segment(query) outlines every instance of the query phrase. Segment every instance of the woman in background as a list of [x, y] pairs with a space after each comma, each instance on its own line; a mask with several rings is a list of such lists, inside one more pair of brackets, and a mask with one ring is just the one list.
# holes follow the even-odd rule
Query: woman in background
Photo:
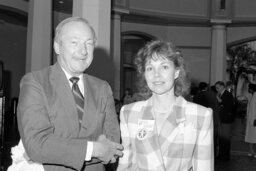
[[248, 92], [252, 95], [248, 102], [247, 109], [246, 126], [245, 142], [249, 143], [249, 151], [248, 156], [252, 156], [256, 158], [256, 153], [254, 149], [254, 145], [256, 142], [256, 92], [256, 84], [252, 84], [250, 83], [248, 87]]
[[212, 110], [196, 104], [186, 101], [182, 96], [187, 90], [189, 86], [187, 79], [183, 58], [180, 52], [178, 52], [172, 43], [157, 40], [148, 43], [139, 51], [135, 59], [135, 63], [138, 73], [141, 77], [142, 83], [152, 92], [152, 96], [148, 99], [123, 106], [120, 113], [122, 144], [124, 147], [124, 155], [119, 161], [118, 171], [135, 171], [139, 170], [162, 171], [214, 171], [213, 156], [213, 129]]

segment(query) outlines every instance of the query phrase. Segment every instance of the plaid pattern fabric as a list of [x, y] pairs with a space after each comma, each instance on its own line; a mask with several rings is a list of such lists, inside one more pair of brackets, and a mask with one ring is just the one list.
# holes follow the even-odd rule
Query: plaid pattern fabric
[[124, 146], [124, 155], [119, 160], [118, 171], [193, 171], [214, 171], [213, 144], [213, 133], [212, 110], [193, 103], [188, 102], [182, 97], [178, 97], [172, 113], [164, 123], [159, 135], [158, 135], [155, 124], [152, 130], [145, 128], [144, 132], [139, 129], [139, 120], [148, 121], [153, 120], [152, 98], [145, 101], [138, 102], [123, 106], [120, 113], [122, 145]]

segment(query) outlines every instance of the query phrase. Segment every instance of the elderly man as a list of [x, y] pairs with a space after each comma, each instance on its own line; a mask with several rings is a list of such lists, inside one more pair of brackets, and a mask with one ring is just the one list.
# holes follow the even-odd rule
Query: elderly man
[[26, 74], [21, 80], [19, 101], [18, 108], [18, 126], [22, 141], [28, 157], [33, 161], [42, 164], [45, 171], [69, 171], [73, 170], [100, 171], [105, 171], [103, 164], [116, 162], [116, 158], [122, 155], [122, 147], [119, 143], [120, 139], [120, 133], [118, 121], [115, 109], [112, 91], [108, 83], [95, 77], [89, 75], [83, 72], [90, 66], [93, 59], [93, 53], [96, 39], [94, 30], [85, 19], [77, 17], [72, 17], [66, 19], [59, 24], [56, 29], [54, 43], [54, 48], [57, 55], [57, 62], [53, 65], [41, 70]]

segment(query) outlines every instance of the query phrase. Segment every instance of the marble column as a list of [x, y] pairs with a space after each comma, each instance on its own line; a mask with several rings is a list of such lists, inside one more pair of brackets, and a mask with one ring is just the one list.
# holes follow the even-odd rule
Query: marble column
[[116, 14], [112, 15], [112, 20], [111, 39], [111, 56], [113, 56], [114, 70], [114, 90], [113, 88], [114, 98], [121, 100], [120, 99], [120, 89], [121, 83], [120, 84], [121, 71], [121, 18], [120, 14]]
[[96, 46], [94, 53], [94, 59], [90, 67], [85, 71], [90, 74], [98, 77], [105, 80], [110, 84], [113, 90], [114, 84], [114, 75], [113, 58], [110, 54], [110, 39], [111, 17], [111, 0], [73, 0], [73, 16], [79, 16], [84, 18], [88, 20], [90, 24], [94, 29], [96, 34], [97, 39]]
[[73, 16], [80, 16], [86, 18], [93, 27], [95, 30], [97, 37], [97, 46], [103, 47], [109, 54], [110, 50], [110, 40], [111, 10], [111, 0], [103, 0], [105, 1], [99, 0], [77, 0], [73, 1]]
[[33, 1], [29, 1], [28, 21], [27, 32], [27, 38], [26, 61], [26, 72], [28, 72], [41, 69], [51, 64], [52, 46], [52, 1], [50, 0], [31, 0]]
[[212, 30], [211, 52], [211, 60], [210, 79], [210, 85], [214, 85], [217, 81], [222, 81], [226, 82], [228, 78], [226, 76], [226, 70], [227, 66], [226, 59], [226, 36], [227, 32], [225, 23], [213, 23]]

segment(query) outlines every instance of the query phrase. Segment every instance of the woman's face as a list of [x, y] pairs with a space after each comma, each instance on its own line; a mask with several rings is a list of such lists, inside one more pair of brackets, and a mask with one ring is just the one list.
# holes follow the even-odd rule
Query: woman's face
[[145, 78], [148, 86], [152, 93], [160, 95], [170, 92], [173, 92], [174, 94], [174, 81], [179, 75], [179, 70], [176, 69], [173, 62], [165, 58], [157, 58], [157, 60], [152, 60], [152, 59], [146, 62], [145, 67]]

